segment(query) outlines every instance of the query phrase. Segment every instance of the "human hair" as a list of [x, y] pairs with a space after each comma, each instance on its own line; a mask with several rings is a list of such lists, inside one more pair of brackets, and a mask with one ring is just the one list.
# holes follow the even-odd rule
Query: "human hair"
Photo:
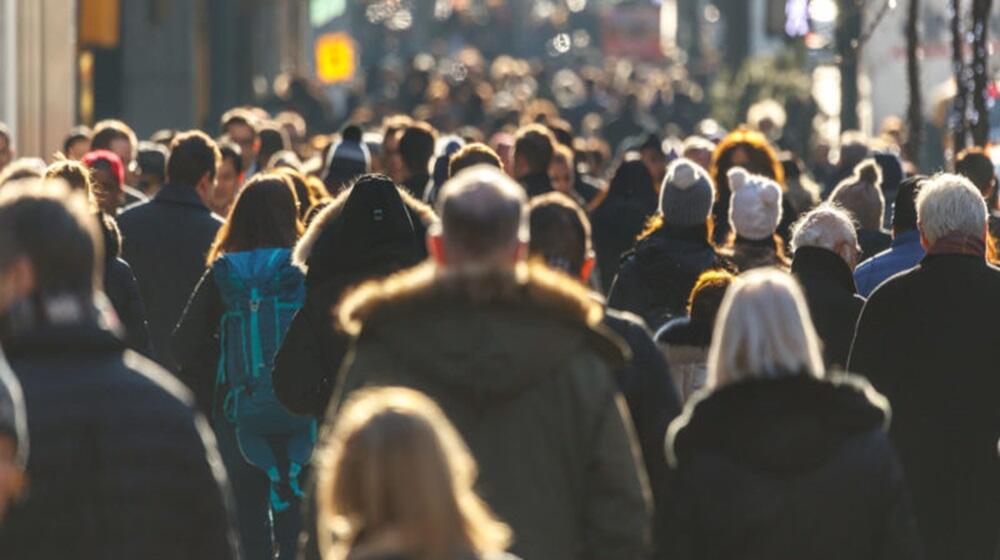
[[2, 138], [9, 147], [11, 140], [11, 135], [10, 130], [6, 124], [0, 121], [0, 138]]
[[746, 157], [746, 161], [740, 164], [752, 174], [761, 175], [773, 180], [781, 186], [785, 185], [784, 169], [776, 152], [764, 135], [760, 132], [740, 127], [723, 138], [715, 148], [710, 165], [709, 173], [715, 183], [718, 200], [728, 200], [731, 193], [728, 180], [728, 171], [735, 166], [734, 158], [738, 152], [742, 151]]
[[556, 142], [551, 132], [545, 126], [538, 124], [529, 124], [519, 129], [516, 134], [514, 146], [514, 159], [524, 161], [531, 173], [547, 172], [552, 159]]
[[470, 167], [483, 164], [491, 165], [499, 169], [503, 170], [503, 163], [495, 151], [487, 145], [479, 142], [473, 142], [462, 147], [450, 157], [448, 173], [449, 177], [453, 177], [459, 172]]
[[98, 122], [94, 127], [91, 139], [91, 150], [111, 150], [111, 145], [114, 140], [124, 140], [128, 141], [131, 147], [133, 157], [134, 158], [138, 143], [137, 138], [132, 128], [122, 121], [115, 119], [109, 119]]
[[437, 132], [426, 122], [415, 122], [404, 128], [399, 138], [398, 149], [401, 158], [408, 171], [412, 174], [429, 173], [429, 163], [434, 154], [435, 146], [437, 139]]
[[238, 107], [229, 110], [224, 113], [220, 119], [220, 132], [227, 135], [229, 127], [233, 125], [239, 125], [248, 127], [256, 133], [257, 129], [256, 118], [252, 111], [242, 107]]
[[789, 274], [773, 268], [753, 270], [735, 279], [727, 290], [719, 310], [707, 359], [708, 386], [714, 388], [751, 378], [762, 378], [806, 374], [821, 378], [825, 374], [819, 340], [803, 295], [796, 280]]
[[45, 174], [45, 179], [62, 179], [72, 190], [89, 194], [91, 191], [91, 179], [89, 169], [80, 162], [63, 158], [59, 158], [47, 167]]
[[574, 153], [572, 148], [562, 144], [558, 144], [554, 146], [553, 155], [553, 163], [557, 160], [562, 162], [571, 169], [573, 168], [574, 160]]
[[836, 252], [839, 244], [846, 243], [853, 247], [857, 245], [857, 235], [851, 215], [844, 209], [832, 203], [823, 203], [800, 217], [790, 228], [791, 236], [790, 246], [793, 253], [804, 247], [817, 247]]
[[0, 171], [0, 186], [17, 181], [29, 179], [39, 179], [43, 178], [47, 167], [45, 166], [44, 161], [37, 158], [18, 158], [9, 164]]
[[566, 120], [559, 118], [548, 118], [544, 123], [553, 136], [557, 146], [561, 146], [572, 147], [574, 138], [572, 125]]
[[289, 150], [291, 144], [286, 131], [278, 125], [272, 122], [262, 124], [258, 129], [257, 134], [259, 142], [259, 147], [257, 155], [257, 168], [261, 170], [265, 170], [273, 155], [284, 150]]
[[925, 175], [914, 175], [902, 181], [896, 194], [893, 209], [892, 224], [894, 232], [899, 233], [917, 229], [916, 196], [928, 179]]
[[220, 154], [220, 164], [225, 161], [228, 161], [232, 163], [237, 174], [238, 175], [244, 171], [243, 167], [242, 150], [238, 144], [227, 139], [219, 142], [218, 146]]
[[479, 557], [504, 551], [511, 540], [510, 528], [498, 520], [474, 490], [478, 467], [460, 436], [435, 402], [417, 391], [400, 387], [359, 389], [347, 400], [315, 453], [318, 545], [325, 560], [344, 560], [367, 545], [367, 540], [392, 535], [401, 549], [392, 551], [419, 560], [450, 560], [468, 555]]
[[75, 143], [82, 141], [90, 141], [92, 134], [91, 128], [84, 126], [75, 126], [68, 132], [63, 142], [62, 151], [64, 154], [68, 154]]
[[550, 192], [532, 199], [529, 204], [530, 241], [529, 246], [529, 254], [541, 258], [550, 266], [576, 276], [580, 275], [587, 257], [591, 252], [591, 225], [585, 213], [572, 199], [560, 192]]
[[437, 212], [441, 219], [440, 228], [443, 243], [449, 253], [477, 261], [487, 260], [520, 242], [528, 242], [529, 233], [526, 215], [526, 196], [522, 188], [508, 176], [498, 169], [487, 165], [479, 165], [463, 171], [445, 183], [439, 197]]
[[262, 173], [253, 176], [239, 192], [226, 221], [218, 232], [206, 259], [209, 266], [218, 258], [227, 253], [249, 251], [261, 248], [292, 248], [304, 230], [298, 214], [298, 203], [291, 180], [284, 174]]
[[945, 173], [937, 175], [928, 180], [920, 190], [916, 200], [919, 230], [931, 245], [947, 235], [962, 234], [983, 239], [987, 221], [987, 210], [985, 202], [980, 192], [968, 178], [958, 175]]
[[151, 141], [143, 141], [139, 143], [138, 154], [136, 160], [141, 174], [154, 176], [158, 182], [162, 183], [166, 177], [166, 163], [169, 157], [169, 152], [167, 147]]
[[688, 314], [691, 319], [710, 325], [714, 324], [725, 293], [736, 277], [733, 274], [723, 269], [712, 269], [702, 273], [697, 280], [690, 293], [688, 303]]
[[177, 135], [171, 143], [170, 154], [167, 163], [167, 180], [172, 183], [188, 186], [195, 187], [206, 173], [214, 178], [221, 157], [218, 147], [212, 139], [202, 132], [197, 130], [191, 130]]
[[843, 181], [834, 189], [829, 198], [833, 202], [848, 210], [859, 224], [860, 228], [864, 230], [880, 230], [885, 210], [885, 203], [884, 196], [880, 187], [882, 180], [881, 170], [874, 159], [867, 159], [856, 166], [852, 175]]
[[289, 179], [294, 190], [297, 200], [299, 217], [304, 223], [307, 215], [311, 207], [323, 199], [309, 187], [309, 183], [305, 175], [300, 171], [290, 167], [277, 167], [271, 172], [283, 175]]
[[84, 193], [73, 191], [61, 180], [24, 179], [7, 185], [0, 192], [0, 271], [5, 272], [19, 259], [26, 258], [33, 270], [35, 283], [34, 293], [45, 296], [72, 295], [90, 297], [101, 283], [101, 273], [103, 269], [103, 242], [88, 199]]
[[962, 151], [955, 160], [955, 173], [968, 178], [984, 197], [988, 196], [995, 185], [995, 170], [992, 160], [982, 147], [971, 147]]

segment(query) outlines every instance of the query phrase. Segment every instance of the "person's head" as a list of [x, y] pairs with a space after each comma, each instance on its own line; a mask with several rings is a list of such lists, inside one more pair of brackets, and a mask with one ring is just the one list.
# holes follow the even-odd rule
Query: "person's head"
[[575, 180], [574, 161], [574, 154], [571, 148], [561, 144], [557, 144], [555, 148], [552, 160], [549, 167], [549, 172], [550, 181], [554, 190], [568, 195], [573, 192]]
[[893, 196], [897, 191], [905, 176], [902, 163], [899, 157], [894, 153], [887, 151], [881, 151], [874, 154], [873, 158], [878, 166], [881, 173], [881, 190], [887, 196]]
[[844, 132], [841, 136], [839, 146], [838, 167], [845, 170], [855, 169], [864, 159], [869, 157], [871, 151], [869, 138], [863, 133], [856, 130], [850, 130]]
[[645, 135], [638, 147], [639, 158], [647, 168], [654, 181], [654, 184], [660, 184], [664, 178], [668, 161], [663, 149], [662, 143], [659, 137], [655, 134], [650, 133]]
[[981, 193], [970, 180], [963, 176], [951, 174], [940, 174], [928, 180], [919, 191], [916, 200], [918, 225], [923, 246], [927, 249], [947, 237], [960, 236], [985, 240], [987, 228], [987, 209]]
[[727, 175], [732, 194], [729, 212], [729, 218], [732, 229], [736, 236], [751, 240], [757, 241], [772, 238], [782, 217], [782, 191], [779, 185], [766, 177], [758, 175], [752, 175], [739, 166], [730, 169]]
[[242, 167], [244, 170], [250, 168], [255, 154], [257, 138], [257, 120], [255, 115], [250, 111], [244, 108], [235, 108], [228, 111], [221, 117], [220, 128], [220, 133], [226, 136], [234, 143], [240, 147], [243, 161]]
[[499, 169], [503, 170], [503, 165], [499, 157], [493, 149], [482, 143], [475, 142], [466, 145], [461, 148], [450, 157], [449, 162], [449, 177], [453, 177], [462, 170], [471, 167], [482, 164], [491, 165]]
[[736, 278], [729, 287], [719, 310], [707, 359], [708, 385], [714, 389], [746, 379], [801, 375], [823, 377], [825, 373], [819, 340], [803, 295], [796, 280], [790, 275], [777, 269], [756, 269]]
[[219, 144], [219, 151], [221, 157], [217, 176], [216, 187], [213, 192], [212, 201], [210, 208], [213, 212], [221, 216], [227, 216], [241, 184], [243, 177], [243, 161], [240, 145], [230, 141], [224, 141]]
[[984, 149], [977, 147], [964, 149], [957, 157], [955, 163], [955, 173], [969, 179], [981, 193], [984, 199], [989, 200], [996, 189], [997, 183], [993, 162]]
[[684, 228], [699, 226], [707, 223], [711, 215], [715, 193], [713, 182], [706, 171], [690, 160], [679, 158], [669, 165], [660, 193], [659, 213], [665, 226]]
[[167, 147], [153, 141], [144, 141], [139, 144], [137, 160], [139, 177], [135, 186], [148, 196], [155, 195], [166, 182], [166, 165], [169, 155]]
[[291, 144], [286, 132], [281, 126], [271, 122], [262, 124], [257, 130], [258, 140], [258, 149], [256, 163], [258, 170], [262, 171], [266, 170], [269, 162], [273, 155], [281, 151], [290, 149]]
[[3, 172], [4, 168], [13, 161], [15, 152], [14, 149], [12, 136], [9, 129], [4, 123], [0, 122], [0, 172]]
[[511, 530], [496, 518], [474, 490], [478, 467], [460, 436], [436, 403], [421, 393], [401, 387], [384, 387], [358, 390], [348, 399], [316, 453], [317, 530], [324, 559], [344, 560], [365, 547], [365, 541], [394, 537], [397, 548], [390, 552], [406, 557], [436, 559], [483, 556], [503, 552], [510, 542]]
[[129, 180], [129, 174], [134, 173], [134, 162], [138, 145], [135, 133], [127, 124], [119, 120], [110, 119], [96, 123], [91, 140], [91, 150], [107, 150], [116, 154], [124, 166], [127, 183]]
[[791, 228], [791, 248], [794, 254], [802, 247], [812, 247], [828, 250], [840, 256], [852, 271], [858, 263], [858, 257], [860, 253], [856, 231], [851, 216], [847, 211], [832, 204], [825, 203], [804, 214]]
[[529, 175], [547, 172], [551, 162], [556, 143], [550, 131], [541, 124], [530, 124], [518, 130], [515, 139], [513, 151], [513, 176], [519, 179]]
[[752, 174], [761, 175], [773, 180], [780, 185], [785, 185], [784, 171], [777, 153], [762, 133], [744, 128], [738, 128], [724, 137], [716, 147], [709, 170], [714, 181], [720, 197], [729, 196], [730, 192], [727, 173], [733, 167], [743, 167]]
[[394, 181], [399, 182], [403, 181], [403, 164], [399, 149], [400, 132], [414, 122], [408, 115], [392, 115], [385, 118], [382, 125], [383, 140], [381, 145], [380, 156], [382, 160], [382, 166], [385, 170], [387, 175]]
[[873, 158], [862, 162], [855, 169], [853, 174], [838, 185], [830, 195], [830, 201], [848, 210], [858, 223], [860, 230], [879, 231], [881, 227], [885, 208], [885, 203], [881, 188], [881, 171]]
[[115, 215], [125, 200], [124, 184], [125, 178], [125, 172], [123, 163], [114, 152], [106, 150], [96, 150], [89, 153], [83, 158], [82, 163], [90, 170], [92, 193], [93, 199], [101, 210], [110, 215]]
[[28, 443], [26, 416], [23, 396], [18, 379], [4, 362], [0, 367], [0, 524], [9, 506], [20, 498], [25, 486], [25, 472], [28, 454]]
[[91, 196], [92, 190], [91, 171], [82, 163], [78, 161], [70, 159], [59, 159], [49, 165], [45, 174], [45, 179], [59, 179], [65, 182], [72, 190], [84, 193], [88, 196]]
[[523, 188], [498, 169], [486, 164], [464, 170], [445, 183], [439, 196], [437, 211], [441, 221], [428, 238], [429, 252], [440, 266], [457, 267], [472, 265], [490, 265], [511, 266], [524, 258], [529, 235], [526, 211], [527, 201]]
[[12, 305], [21, 301], [37, 301], [70, 298], [81, 303], [92, 302], [95, 291], [102, 285], [103, 241], [89, 201], [84, 193], [73, 191], [60, 180], [25, 179], [5, 186], [0, 192], [0, 314], [7, 315]]
[[357, 178], [371, 171], [371, 155], [366, 144], [363, 141], [362, 129], [356, 125], [348, 125], [342, 132], [340, 141], [331, 147], [328, 156], [324, 178], [327, 190], [332, 194], [336, 195], [349, 185]]
[[79, 160], [91, 150], [91, 139], [92, 133], [89, 127], [83, 126], [78, 126], [72, 128], [64, 139], [62, 151], [66, 158], [73, 160]]
[[221, 158], [219, 150], [214, 141], [202, 132], [194, 130], [176, 135], [170, 149], [170, 154], [167, 164], [167, 181], [173, 185], [194, 188], [203, 202], [207, 207], [210, 203], [215, 186], [216, 176]]
[[584, 211], [572, 199], [560, 192], [551, 192], [534, 198], [530, 201], [529, 208], [530, 237], [529, 257], [542, 259], [547, 265], [578, 278], [585, 284], [588, 280], [595, 261], [591, 245], [591, 224]]
[[904, 180], [897, 191], [894, 203], [892, 220], [893, 232], [896, 235], [917, 229], [916, 196], [928, 178], [922, 175], [915, 175]]
[[207, 261], [209, 266], [223, 254], [247, 251], [263, 248], [292, 248], [303, 231], [298, 211], [298, 201], [291, 181], [286, 175], [278, 173], [261, 173], [253, 176], [239, 192], [225, 223], [220, 229], [208, 254]]
[[692, 321], [710, 326], [714, 326], [716, 318], [727, 289], [736, 278], [733, 274], [723, 269], [713, 269], [702, 273], [693, 287], [688, 300], [688, 315]]
[[681, 156], [694, 162], [706, 169], [710, 168], [713, 153], [715, 149], [715, 145], [712, 141], [700, 136], [690, 136], [683, 142], [681, 150]]
[[415, 122], [402, 130], [399, 137], [398, 148], [403, 166], [403, 175], [404, 179], [417, 175], [428, 174], [430, 161], [433, 156], [437, 138], [437, 133], [434, 128], [424, 122]]
[[38, 158], [23, 157], [15, 160], [5, 167], [0, 173], [0, 187], [16, 181], [28, 179], [39, 179], [43, 177], [47, 167], [44, 161]]

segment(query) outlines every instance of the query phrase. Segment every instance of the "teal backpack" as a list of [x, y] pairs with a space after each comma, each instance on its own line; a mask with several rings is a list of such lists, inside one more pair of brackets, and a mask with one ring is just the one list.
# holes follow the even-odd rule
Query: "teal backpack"
[[266, 472], [271, 482], [271, 504], [275, 511], [283, 511], [291, 504], [280, 488], [289, 486], [296, 497], [302, 494], [298, 479], [304, 465], [308, 463], [316, 437], [316, 422], [311, 418], [294, 415], [285, 409], [274, 393], [271, 376], [275, 356], [295, 314], [302, 306], [305, 298], [304, 275], [291, 261], [290, 249], [268, 248], [222, 255], [212, 266], [213, 276], [225, 307], [220, 326], [221, 351], [216, 384], [217, 395], [225, 391], [222, 408], [226, 419], [234, 425], [241, 452], [248, 462]]

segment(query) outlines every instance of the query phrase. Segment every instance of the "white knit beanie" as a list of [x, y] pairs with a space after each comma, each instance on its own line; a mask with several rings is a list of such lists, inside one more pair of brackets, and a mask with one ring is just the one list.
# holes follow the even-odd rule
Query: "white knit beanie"
[[733, 167], [727, 174], [731, 191], [731, 201], [729, 211], [729, 219], [733, 230], [738, 236], [751, 240], [764, 240], [773, 236], [781, 219], [782, 213], [782, 191], [779, 185], [767, 177], [751, 174], [742, 167]]

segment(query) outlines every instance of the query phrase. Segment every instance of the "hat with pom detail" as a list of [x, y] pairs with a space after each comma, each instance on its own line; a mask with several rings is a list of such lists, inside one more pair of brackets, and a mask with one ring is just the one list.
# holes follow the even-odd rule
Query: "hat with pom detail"
[[691, 227], [701, 225], [707, 221], [711, 213], [715, 195], [714, 186], [707, 172], [695, 162], [685, 158], [680, 158], [671, 163], [667, 171], [660, 194], [660, 210], [665, 225], [676, 227]]
[[856, 166], [852, 176], [842, 181], [830, 195], [830, 200], [849, 211], [858, 222], [860, 230], [880, 230], [883, 219], [885, 200], [881, 189], [882, 173], [875, 159], [866, 159]]
[[767, 177], [751, 174], [740, 166], [729, 170], [727, 175], [732, 193], [729, 214], [729, 220], [733, 230], [737, 236], [751, 240], [764, 240], [773, 236], [781, 219], [782, 213], [782, 191], [779, 185]]

